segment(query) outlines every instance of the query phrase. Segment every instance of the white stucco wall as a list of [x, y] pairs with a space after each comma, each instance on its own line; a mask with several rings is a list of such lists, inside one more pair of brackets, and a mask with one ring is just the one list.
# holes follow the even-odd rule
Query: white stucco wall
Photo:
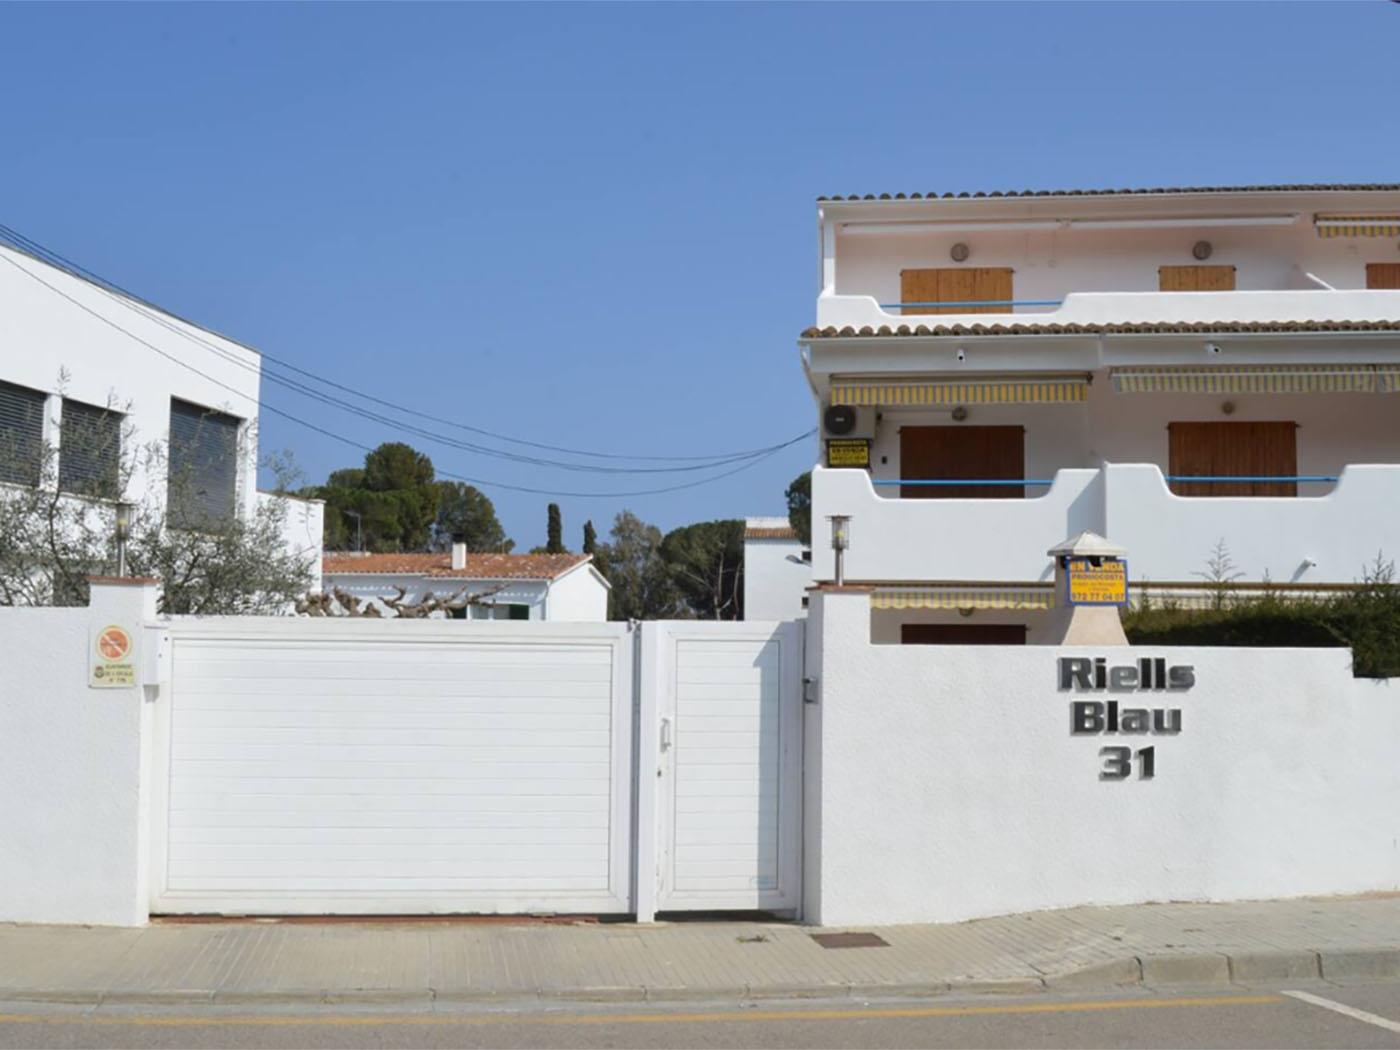
[[[830, 925], [954, 921], [994, 914], [1082, 905], [1174, 900], [1219, 901], [1400, 890], [1400, 767], [1393, 755], [1400, 719], [1393, 683], [1352, 679], [1347, 650], [1171, 649], [1064, 650], [1049, 648], [872, 646], [867, 595], [855, 593], [813, 595], [807, 673], [819, 679], [819, 704], [807, 706], [805, 919]], [[1183, 692], [1073, 694], [1057, 689], [1057, 659], [1064, 655], [1108, 657], [1115, 665], [1148, 655], [1195, 667], [1196, 685]], [[1075, 736], [1070, 733], [1070, 700], [1112, 698], [1124, 705], [1181, 708], [1182, 732], [1159, 736]], [[1156, 747], [1154, 779], [1099, 780], [1101, 746]]]
[[111, 623], [130, 625], [153, 621], [156, 588], [131, 585], [93, 585], [90, 608], [0, 608], [0, 651], [4, 652], [4, 686], [0, 688], [0, 921], [71, 924], [136, 925], [146, 922], [152, 709], [157, 695], [141, 686], [128, 689], [89, 689], [87, 656], [91, 629]]
[[546, 619], [556, 622], [600, 622], [608, 620], [608, 586], [590, 563], [583, 563], [557, 578], [549, 584], [544, 613]]
[[744, 542], [744, 616], [746, 620], [792, 620], [805, 615], [804, 599], [812, 578], [810, 562], [803, 559], [804, 546], [796, 539], [746, 538]]

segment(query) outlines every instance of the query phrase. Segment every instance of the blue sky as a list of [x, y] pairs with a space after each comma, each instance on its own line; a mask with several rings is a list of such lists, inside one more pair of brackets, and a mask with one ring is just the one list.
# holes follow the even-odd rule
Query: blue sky
[[[293, 363], [436, 415], [549, 444], [628, 454], [705, 455], [774, 444], [809, 429], [816, 416], [798, 364], [795, 336], [812, 320], [816, 288], [815, 197], [823, 193], [1400, 179], [1400, 68], [1371, 44], [1400, 37], [1400, 4], [1351, 4], [620, 5], [616, 6], [3, 5], [0, 221], [159, 303]], [[813, 440], [713, 484], [664, 495], [561, 499], [569, 544], [590, 516], [602, 531], [624, 506], [660, 525], [782, 511], [782, 489], [816, 456]], [[615, 493], [683, 482], [694, 475], [606, 476], [534, 468], [416, 441], [442, 469], [546, 489]], [[278, 418], [264, 418], [263, 450], [290, 448], [311, 481], [359, 458], [353, 450]], [[402, 435], [265, 384], [263, 400], [368, 445]], [[484, 486], [520, 546], [543, 542], [546, 498]]]

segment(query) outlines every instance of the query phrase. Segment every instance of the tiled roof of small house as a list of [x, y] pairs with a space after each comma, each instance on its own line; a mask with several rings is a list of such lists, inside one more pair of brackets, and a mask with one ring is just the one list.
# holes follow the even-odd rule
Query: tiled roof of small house
[[591, 555], [577, 554], [509, 554], [468, 552], [464, 569], [452, 570], [450, 553], [373, 553], [342, 552], [324, 554], [322, 570], [325, 575], [357, 574], [370, 575], [414, 575], [438, 578], [501, 579], [556, 579], [580, 564], [591, 560]]
[[848, 202], [1009, 198], [1046, 198], [1264, 193], [1377, 192], [1400, 191], [1400, 184], [1393, 183], [1268, 184], [1237, 186], [1118, 188], [984, 191], [862, 194], [820, 196], [817, 201]]
[[1373, 321], [1188, 322], [1094, 323], [1045, 324], [1023, 323], [928, 325], [843, 326], [809, 327], [800, 334], [803, 340], [861, 337], [943, 337], [1081, 335], [1193, 334], [1375, 332], [1400, 332], [1400, 319]]

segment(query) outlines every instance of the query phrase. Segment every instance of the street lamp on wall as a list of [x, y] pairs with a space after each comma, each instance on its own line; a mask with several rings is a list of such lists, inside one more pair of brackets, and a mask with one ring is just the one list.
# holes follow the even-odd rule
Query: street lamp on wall
[[849, 515], [829, 515], [828, 519], [831, 524], [831, 546], [835, 554], [834, 581], [838, 586], [844, 584], [844, 554], [849, 546]]
[[117, 565], [117, 576], [123, 578], [127, 576], [127, 544], [130, 537], [131, 519], [133, 507], [131, 503], [123, 501], [118, 501], [115, 506], [115, 530]]

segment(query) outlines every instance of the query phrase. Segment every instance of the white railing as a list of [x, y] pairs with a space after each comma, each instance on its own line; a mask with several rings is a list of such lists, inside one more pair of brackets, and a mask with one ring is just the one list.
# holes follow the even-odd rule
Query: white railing
[[1198, 583], [1222, 541], [1240, 582], [1349, 584], [1360, 580], [1377, 557], [1400, 559], [1400, 465], [1348, 465], [1329, 494], [1303, 497], [1183, 497], [1172, 494], [1160, 468], [1154, 464], [1110, 464], [1101, 469], [1060, 469], [1043, 495], [1024, 499], [900, 499], [879, 495], [866, 471], [816, 468], [813, 473], [813, 578], [830, 581], [834, 571], [826, 516], [849, 515], [850, 544], [845, 559], [845, 576], [849, 581], [1044, 581], [1052, 576], [1046, 549], [1084, 530], [1099, 533], [1126, 550], [1132, 579], [1166, 583]]
[[1010, 307], [994, 313], [940, 314], [902, 314], [898, 308], [885, 309], [875, 297], [864, 295], [823, 295], [817, 299], [817, 327], [881, 327], [1023, 323], [1044, 324], [1194, 323], [1256, 323], [1285, 321], [1350, 322], [1385, 321], [1400, 318], [1400, 290], [1293, 290], [1204, 292], [1084, 292], [1068, 294], [1056, 309]]

